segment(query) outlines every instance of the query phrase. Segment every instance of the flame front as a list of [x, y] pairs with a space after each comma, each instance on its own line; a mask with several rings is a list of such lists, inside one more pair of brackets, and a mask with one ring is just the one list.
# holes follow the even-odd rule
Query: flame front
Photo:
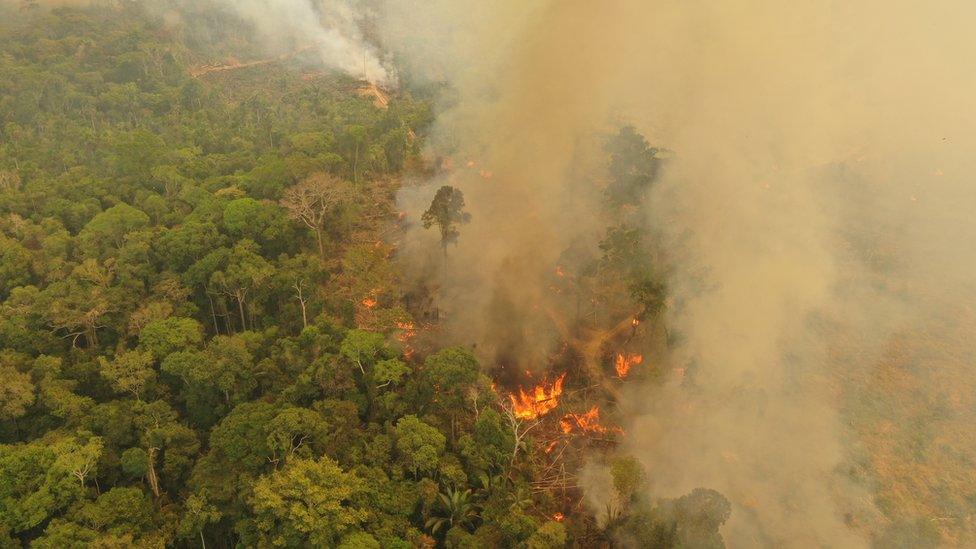
[[617, 353], [614, 364], [617, 377], [622, 379], [626, 377], [632, 367], [641, 363], [643, 359], [642, 355], [638, 354], [630, 354], [626, 355], [621, 353]]
[[367, 297], [363, 298], [361, 302], [364, 307], [368, 309], [371, 309], [377, 305], [377, 300], [373, 297]]
[[566, 375], [564, 372], [550, 387], [546, 381], [544, 381], [527, 392], [519, 388], [518, 395], [510, 394], [509, 396], [514, 414], [518, 419], [535, 419], [548, 413], [558, 406], [558, 400], [563, 390], [563, 382]]

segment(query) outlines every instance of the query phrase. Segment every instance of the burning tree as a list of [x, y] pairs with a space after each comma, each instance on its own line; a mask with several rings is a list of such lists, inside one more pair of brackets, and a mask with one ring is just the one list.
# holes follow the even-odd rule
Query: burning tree
[[465, 204], [462, 190], [446, 185], [439, 188], [427, 210], [422, 216], [423, 228], [428, 229], [434, 225], [439, 227], [441, 238], [441, 245], [446, 256], [447, 246], [456, 241], [460, 234], [458, 228], [462, 224], [469, 223], [471, 215], [464, 211]]

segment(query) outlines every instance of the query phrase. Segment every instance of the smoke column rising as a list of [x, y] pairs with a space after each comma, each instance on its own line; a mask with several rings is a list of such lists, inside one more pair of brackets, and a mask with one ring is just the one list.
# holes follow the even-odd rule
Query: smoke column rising
[[304, 0], [217, 0], [245, 20], [251, 22], [263, 38], [278, 47], [289, 45], [300, 47], [313, 45], [325, 65], [353, 76], [361, 77], [365, 75], [368, 80], [379, 85], [396, 86], [396, 76], [380, 58], [376, 48], [364, 39], [361, 22], [363, 13], [359, 6], [344, 0], [336, 1]]

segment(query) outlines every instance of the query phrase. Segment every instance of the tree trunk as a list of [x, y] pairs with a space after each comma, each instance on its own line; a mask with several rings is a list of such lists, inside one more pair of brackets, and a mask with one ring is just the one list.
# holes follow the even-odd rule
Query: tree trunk
[[159, 482], [155, 469], [155, 461], [158, 448], [154, 447], [150, 447], [147, 452], [148, 458], [148, 464], [147, 479], [154, 496], [158, 499], [160, 495]]
[[93, 324], [88, 327], [88, 334], [86, 338], [92, 348], [97, 348], [98, 344], [98, 340], [96, 330], [96, 328]]
[[354, 155], [354, 167], [353, 165], [354, 173], [354, 182], [358, 183], [359, 181], [358, 171], [359, 149], [359, 143], [357, 142]]
[[212, 297], [208, 292], [207, 296], [212, 316], [213, 323], [215, 330], [215, 335], [220, 335], [219, 328], [212, 298]]
[[239, 308], [240, 317], [242, 329], [242, 331], [247, 331], [247, 327], [244, 309], [243, 305], [244, 301], [241, 297], [237, 296], [237, 300]]
[[317, 239], [318, 248], [320, 256], [320, 258], [325, 259], [324, 246], [323, 240], [322, 231], [321, 227], [317, 227], [315, 231]]

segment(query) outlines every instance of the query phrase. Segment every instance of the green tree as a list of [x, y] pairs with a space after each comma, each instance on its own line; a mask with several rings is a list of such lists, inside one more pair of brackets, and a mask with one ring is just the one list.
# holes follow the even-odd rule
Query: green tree
[[367, 369], [371, 370], [373, 365], [378, 361], [389, 355], [389, 350], [386, 345], [384, 335], [356, 329], [349, 331], [340, 346], [340, 354], [357, 366], [363, 376], [367, 376]]
[[559, 549], [566, 546], [567, 536], [565, 527], [562, 523], [554, 521], [548, 521], [538, 528], [526, 542], [526, 549]]
[[245, 540], [260, 546], [286, 546], [290, 547], [309, 546], [321, 547], [336, 546], [343, 537], [355, 531], [367, 516], [367, 512], [352, 503], [364, 489], [361, 479], [353, 473], [344, 472], [334, 460], [324, 457], [317, 460], [293, 459], [286, 468], [259, 479], [255, 484], [249, 504], [254, 514], [249, 526], [253, 531], [253, 540], [245, 532]]
[[644, 486], [646, 479], [643, 467], [640, 464], [633, 456], [618, 456], [612, 460], [610, 470], [614, 488], [617, 494], [618, 500], [623, 504], [628, 503]]
[[275, 463], [288, 460], [295, 456], [306, 458], [317, 457], [324, 453], [332, 431], [331, 426], [323, 416], [306, 408], [290, 407], [283, 410], [267, 424], [266, 429], [268, 433], [267, 444], [274, 456], [272, 459]]
[[155, 253], [161, 264], [176, 272], [184, 272], [196, 261], [214, 250], [221, 248], [225, 243], [226, 237], [221, 235], [217, 227], [213, 222], [191, 219], [187, 219], [184, 223], [174, 228], [162, 231], [154, 244]]
[[251, 240], [242, 240], [233, 247], [227, 257], [227, 261], [222, 270], [214, 272], [210, 278], [211, 285], [236, 302], [240, 316], [241, 330], [248, 330], [249, 326], [247, 310], [248, 299], [261, 288], [271, 277], [274, 273], [274, 267], [257, 253], [257, 245]]
[[0, 445], [0, 524], [7, 530], [14, 534], [35, 528], [82, 497], [86, 490], [66, 465], [68, 460], [60, 459], [53, 446], [39, 440], [28, 444]]
[[102, 494], [93, 502], [87, 503], [73, 512], [69, 515], [74, 521], [96, 531], [112, 534], [118, 536], [129, 535], [135, 538], [152, 528], [154, 520], [154, 513], [151, 501], [141, 489], [134, 487], [115, 487]]
[[16, 241], [0, 234], [0, 300], [5, 299], [14, 288], [29, 284], [32, 279], [32, 255], [29, 250]]
[[442, 530], [449, 530], [456, 527], [470, 528], [478, 516], [477, 507], [474, 503], [471, 490], [459, 490], [449, 487], [445, 492], [439, 494], [439, 503], [438, 514], [427, 520], [425, 526], [434, 534]]
[[153, 355], [149, 352], [135, 350], [119, 353], [111, 361], [99, 356], [100, 371], [101, 375], [110, 382], [117, 391], [129, 393], [138, 400], [141, 396], [147, 385], [151, 384], [156, 378], [156, 373], [153, 367]]
[[98, 214], [83, 228], [78, 237], [82, 246], [98, 257], [110, 250], [117, 250], [123, 247], [127, 235], [148, 226], [150, 219], [144, 212], [125, 203], [120, 203]]
[[0, 386], [0, 421], [4, 421], [18, 418], [26, 414], [28, 407], [35, 402], [36, 394], [36, 389], [30, 374], [18, 371], [14, 366], [6, 364], [0, 364], [0, 379], [4, 380]]
[[207, 525], [218, 522], [221, 518], [221, 514], [215, 506], [207, 502], [204, 496], [193, 494], [188, 497], [183, 506], [184, 511], [179, 526], [179, 534], [182, 538], [187, 539], [199, 535], [202, 549], [206, 549], [206, 538], [204, 531]]
[[153, 321], [145, 325], [139, 333], [139, 345], [151, 353], [156, 360], [162, 360], [170, 354], [177, 351], [185, 351], [197, 348], [203, 343], [203, 329], [199, 322], [189, 318], [171, 317], [165, 319]]
[[340, 549], [379, 549], [383, 546], [373, 536], [365, 532], [354, 532], [343, 537], [338, 547]]
[[421, 383], [428, 385], [436, 397], [435, 409], [453, 420], [467, 409], [472, 401], [472, 395], [477, 393], [483, 377], [479, 363], [470, 350], [463, 347], [450, 347], [439, 350], [425, 359]]
[[285, 221], [280, 208], [272, 202], [266, 201], [259, 201], [245, 197], [230, 201], [225, 207], [223, 213], [223, 226], [229, 234], [236, 238], [245, 238], [264, 243], [276, 242], [283, 235]]
[[395, 432], [396, 448], [405, 467], [415, 475], [434, 471], [445, 449], [446, 437], [435, 428], [425, 423], [412, 414], [400, 419], [396, 425]]

